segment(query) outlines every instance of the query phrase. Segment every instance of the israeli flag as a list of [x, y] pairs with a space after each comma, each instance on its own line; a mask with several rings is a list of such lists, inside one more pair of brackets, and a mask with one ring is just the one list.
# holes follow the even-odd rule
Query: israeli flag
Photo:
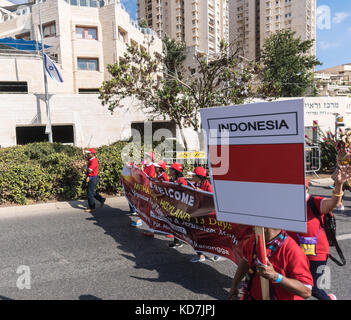
[[62, 83], [63, 81], [63, 80], [60, 74], [53, 61], [44, 53], [44, 61], [45, 69], [49, 76], [58, 84]]

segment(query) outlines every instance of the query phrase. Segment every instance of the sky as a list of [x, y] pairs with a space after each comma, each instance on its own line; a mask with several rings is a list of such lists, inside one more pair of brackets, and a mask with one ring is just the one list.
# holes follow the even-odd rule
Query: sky
[[[317, 0], [317, 38], [316, 36], [317, 58], [324, 64], [315, 68], [318, 70], [346, 63], [351, 63], [351, 0]], [[137, 0], [121, 0], [133, 19], [136, 20], [136, 4]], [[21, 0], [11, 0], [11, 2], [18, 3], [22, 3], [27, 1]]]

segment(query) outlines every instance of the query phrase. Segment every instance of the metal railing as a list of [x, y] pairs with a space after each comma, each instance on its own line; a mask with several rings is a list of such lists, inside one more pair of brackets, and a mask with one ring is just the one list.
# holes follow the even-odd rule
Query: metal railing
[[318, 145], [314, 146], [306, 146], [305, 149], [305, 163], [306, 167], [305, 172], [308, 173], [314, 173], [318, 177], [317, 173], [321, 168], [321, 151]]

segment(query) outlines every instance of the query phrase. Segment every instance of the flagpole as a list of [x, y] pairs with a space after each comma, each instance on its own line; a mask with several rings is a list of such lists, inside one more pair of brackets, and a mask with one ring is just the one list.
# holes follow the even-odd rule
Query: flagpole
[[46, 75], [44, 56], [44, 41], [42, 23], [41, 19], [40, 0], [38, 1], [39, 19], [40, 25], [41, 43], [42, 47], [41, 47], [43, 66], [44, 81], [45, 93], [45, 99], [47, 115], [47, 123], [45, 131], [46, 134], [48, 134], [49, 142], [53, 144], [53, 139], [51, 121], [50, 107], [49, 103], [48, 90], [47, 73]]

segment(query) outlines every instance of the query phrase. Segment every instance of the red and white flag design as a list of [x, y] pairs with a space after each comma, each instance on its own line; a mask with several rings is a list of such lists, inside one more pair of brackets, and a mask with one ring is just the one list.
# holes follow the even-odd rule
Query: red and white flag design
[[293, 100], [281, 102], [257, 104], [243, 106], [218, 108], [201, 111], [202, 121], [208, 136], [208, 155], [210, 162], [211, 177], [215, 195], [215, 202], [218, 219], [236, 223], [305, 232], [306, 228], [305, 185], [303, 106], [303, 100]]

